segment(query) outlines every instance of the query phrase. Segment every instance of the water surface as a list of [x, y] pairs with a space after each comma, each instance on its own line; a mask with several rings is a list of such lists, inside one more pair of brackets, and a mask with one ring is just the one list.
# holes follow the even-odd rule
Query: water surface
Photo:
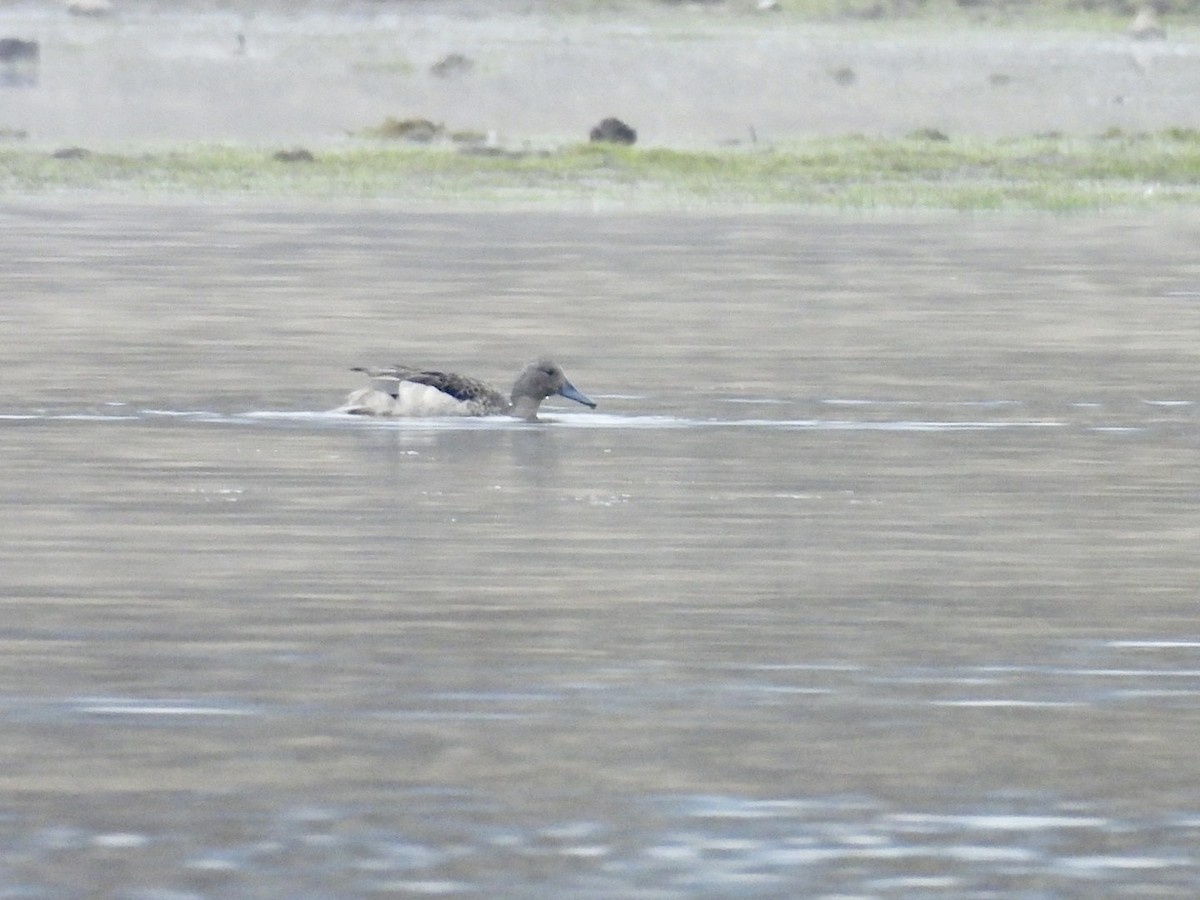
[[[1200, 338], [1200, 222], [1171, 220], [413, 213], [391, 208], [69, 204], [49, 200], [10, 204], [3, 215], [6, 292], [0, 365], [0, 603], [0, 873], [14, 896], [234, 897], [387, 895], [645, 897], [728, 896], [1194, 896], [1200, 884], [1198, 516], [1195, 348]], [[504, 384], [537, 352], [551, 351], [599, 410], [552, 402], [541, 425], [496, 420], [373, 422], [328, 413], [357, 382], [350, 365], [401, 361], [462, 368]]]

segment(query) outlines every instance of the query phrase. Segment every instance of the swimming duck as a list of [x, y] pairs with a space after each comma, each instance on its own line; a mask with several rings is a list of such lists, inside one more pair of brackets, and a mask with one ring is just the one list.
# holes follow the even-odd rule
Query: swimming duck
[[505, 415], [535, 422], [540, 403], [549, 396], [559, 395], [592, 408], [598, 405], [569, 383], [560, 366], [544, 356], [529, 363], [518, 376], [508, 398], [482, 380], [459, 374], [425, 370], [403, 365], [379, 368], [355, 367], [352, 371], [362, 372], [371, 379], [370, 386], [352, 392], [339, 411], [357, 415], [412, 417], [443, 416], [478, 416]]

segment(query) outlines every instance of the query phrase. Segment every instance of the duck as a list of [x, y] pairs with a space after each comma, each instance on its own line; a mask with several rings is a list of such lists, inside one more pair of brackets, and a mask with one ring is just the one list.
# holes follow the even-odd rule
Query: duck
[[482, 379], [456, 373], [422, 369], [401, 364], [378, 368], [354, 367], [351, 371], [361, 372], [371, 380], [369, 386], [352, 392], [338, 411], [353, 415], [405, 417], [464, 416], [508, 416], [532, 422], [537, 420], [537, 414], [542, 401], [551, 396], [561, 396], [593, 409], [598, 405], [572, 385], [559, 365], [547, 357], [540, 357], [527, 364], [519, 374], [508, 398]]

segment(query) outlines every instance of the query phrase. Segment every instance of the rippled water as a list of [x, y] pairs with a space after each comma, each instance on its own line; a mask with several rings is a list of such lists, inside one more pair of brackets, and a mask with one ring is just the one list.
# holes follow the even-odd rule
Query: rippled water
[[[1200, 222], [1181, 220], [437, 214], [386, 208], [75, 205], [44, 200], [6, 208], [0, 360], [0, 603], [0, 878], [9, 896], [219, 897], [417, 895], [633, 897], [826, 896], [925, 897], [1195, 896], [1200, 886], [1198, 543], [1196, 349], [1200, 335]], [[550, 403], [543, 425], [500, 420], [373, 422], [328, 413], [357, 382], [350, 365], [399, 361], [461, 368], [503, 382], [538, 351], [551, 350], [599, 410]]]

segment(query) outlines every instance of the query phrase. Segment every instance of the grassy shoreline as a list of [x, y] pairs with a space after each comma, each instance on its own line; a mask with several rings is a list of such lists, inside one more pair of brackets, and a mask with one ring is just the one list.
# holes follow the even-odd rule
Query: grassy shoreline
[[82, 152], [74, 158], [57, 158], [50, 150], [10, 146], [0, 150], [0, 195], [103, 194], [143, 199], [184, 195], [207, 198], [396, 200], [444, 205], [519, 207], [602, 205], [669, 209], [701, 206], [765, 208], [1015, 210], [1059, 212], [1193, 207], [1200, 204], [1200, 131], [1171, 129], [1151, 134], [1112, 133], [1088, 137], [1041, 136], [1016, 139], [947, 139], [934, 133], [897, 138], [817, 138], [766, 147], [762, 145], [703, 150], [577, 145], [546, 152], [470, 153], [448, 147], [369, 143], [314, 151], [312, 161], [279, 162], [268, 148], [220, 145], [192, 145], [165, 149]]

